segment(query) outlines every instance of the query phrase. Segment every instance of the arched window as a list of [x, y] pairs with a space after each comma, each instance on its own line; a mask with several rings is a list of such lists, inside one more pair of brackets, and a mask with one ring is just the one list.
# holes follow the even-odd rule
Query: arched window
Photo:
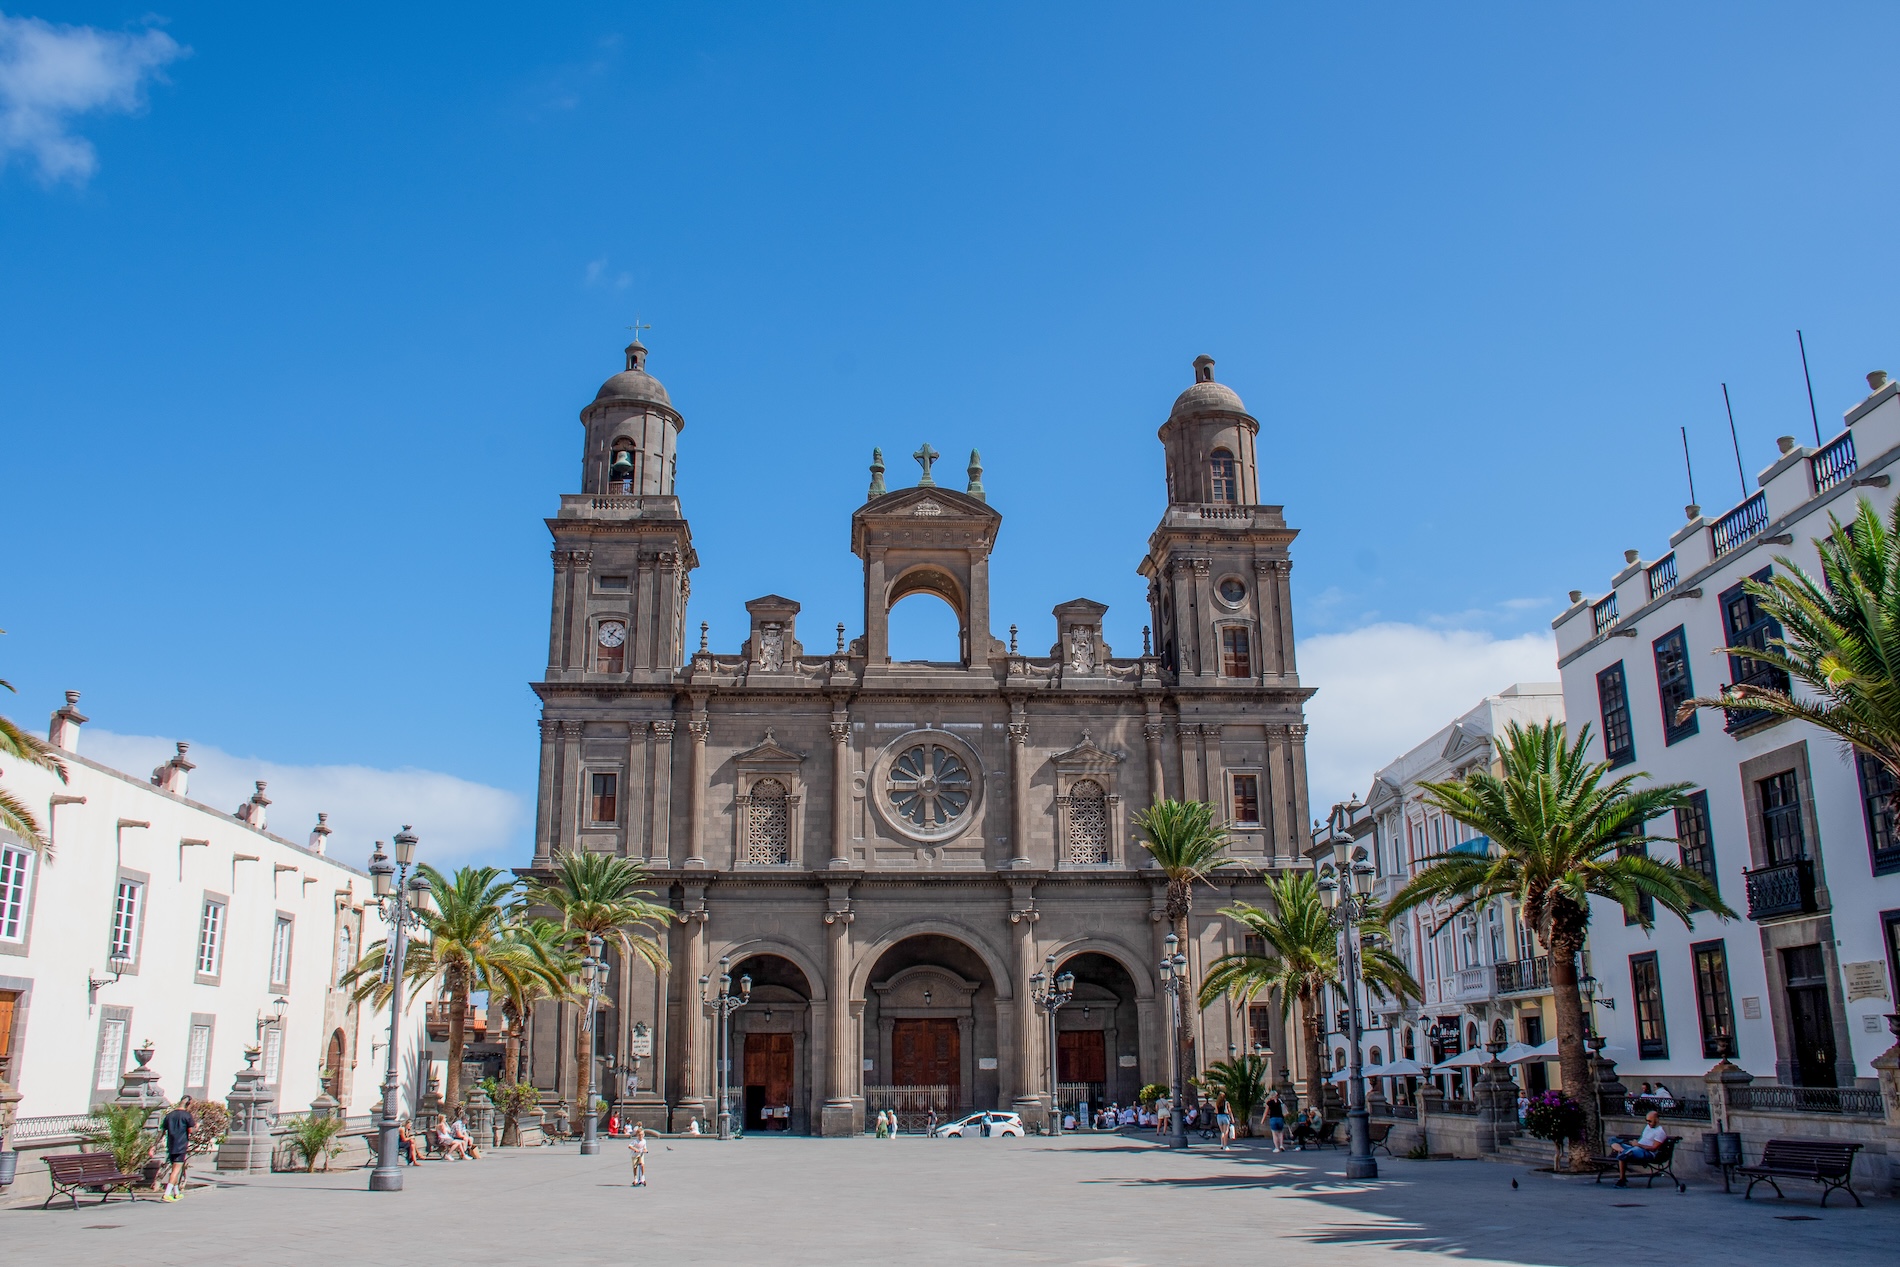
[[1346, 1067], [1346, 1053], [1344, 1048], [1337, 1048], [1334, 1052], [1334, 1065], [1335, 1069], [1342, 1069]]
[[1068, 861], [1073, 864], [1103, 864], [1109, 861], [1107, 807], [1104, 789], [1094, 780], [1083, 778], [1071, 787], [1069, 811]]
[[750, 795], [750, 819], [747, 832], [745, 862], [757, 865], [785, 864], [789, 862], [789, 829], [788, 790], [782, 782], [774, 778], [764, 778], [753, 784]]
[[1375, 1066], [1383, 1065], [1384, 1061], [1383, 1054], [1381, 1048], [1376, 1045], [1370, 1048], [1370, 1063]]
[[1479, 1035], [1478, 1026], [1474, 1021], [1467, 1024], [1467, 1049], [1476, 1049], [1479, 1045]]
[[631, 439], [621, 437], [614, 440], [610, 447], [610, 481], [615, 487], [615, 491], [634, 492], [637, 486], [640, 451]]
[[1237, 466], [1233, 454], [1225, 449], [1216, 449], [1210, 457], [1210, 501], [1217, 503], [1233, 503], [1238, 501]]

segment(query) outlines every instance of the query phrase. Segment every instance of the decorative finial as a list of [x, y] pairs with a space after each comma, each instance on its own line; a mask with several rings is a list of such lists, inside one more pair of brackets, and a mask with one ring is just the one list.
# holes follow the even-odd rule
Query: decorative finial
[[1144, 625], [1142, 630], [1143, 644], [1143, 649], [1142, 654], [1144, 658], [1148, 657], [1152, 654], [1151, 647], [1151, 630], [1149, 626]]
[[640, 331], [652, 329], [650, 323], [641, 323], [636, 315], [635, 322], [626, 328], [633, 333], [632, 341], [626, 349], [628, 371], [643, 371], [647, 349], [640, 341]]
[[932, 465], [941, 455], [926, 442], [912, 455], [922, 468], [922, 475], [916, 487], [935, 487], [936, 483], [932, 475]]
[[971, 454], [967, 471], [969, 482], [966, 490], [967, 494], [981, 501], [986, 501], [986, 495], [982, 482], [982, 466], [979, 452], [973, 448]]
[[1017, 654], [1018, 648], [1018, 628], [1016, 624], [1012, 623], [1009, 628], [1010, 641], [1009, 642], [1009, 653], [1013, 655]]
[[840, 621], [836, 626], [837, 643], [836, 648], [837, 653], [842, 654], [846, 651], [845, 634], [846, 628], [844, 622]]
[[708, 644], [709, 622], [701, 621], [699, 653], [708, 653]]
[[883, 496], [887, 492], [884, 479], [885, 469], [881, 448], [874, 448], [870, 470], [872, 478], [867, 495], [867, 501]]

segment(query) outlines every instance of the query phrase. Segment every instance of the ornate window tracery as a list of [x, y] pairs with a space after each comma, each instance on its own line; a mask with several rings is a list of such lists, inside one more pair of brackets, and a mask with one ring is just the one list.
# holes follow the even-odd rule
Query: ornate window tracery
[[1073, 864], [1097, 865], [1110, 861], [1106, 794], [1100, 784], [1092, 779], [1082, 779], [1073, 785], [1070, 792], [1068, 844], [1068, 861]]
[[790, 830], [789, 793], [784, 783], [775, 778], [762, 778], [751, 786], [745, 862], [757, 865], [783, 865], [790, 861]]
[[973, 781], [970, 770], [958, 754], [939, 744], [927, 742], [914, 745], [897, 756], [890, 764], [887, 796], [891, 808], [899, 818], [923, 832], [939, 832], [954, 823], [968, 808], [972, 797]]

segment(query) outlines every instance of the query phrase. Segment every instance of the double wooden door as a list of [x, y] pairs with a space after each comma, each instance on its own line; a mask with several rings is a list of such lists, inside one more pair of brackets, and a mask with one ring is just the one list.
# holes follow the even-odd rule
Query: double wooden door
[[1058, 1078], [1061, 1083], [1105, 1084], [1107, 1080], [1107, 1068], [1104, 1033], [1099, 1030], [1081, 1030], [1077, 1031], [1059, 1031], [1057, 1035], [1057, 1056]]
[[[961, 1077], [959, 1028], [955, 1019], [901, 1018], [893, 1021], [892, 1038], [892, 1084], [898, 1086], [931, 1086], [946, 1085], [960, 1090]], [[953, 1097], [951, 1103], [961, 1103], [960, 1099]]]
[[794, 1096], [794, 1035], [787, 1033], [750, 1033], [745, 1036], [743, 1064], [745, 1125], [749, 1129], [790, 1129], [790, 1114], [781, 1114], [778, 1110], [789, 1110]]

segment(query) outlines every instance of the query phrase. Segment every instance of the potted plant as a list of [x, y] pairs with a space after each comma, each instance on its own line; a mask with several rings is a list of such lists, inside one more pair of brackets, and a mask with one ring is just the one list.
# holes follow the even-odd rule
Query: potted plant
[[[77, 1134], [89, 1145], [110, 1153], [120, 1174], [141, 1174], [147, 1183], [155, 1179], [157, 1163], [151, 1159], [158, 1140], [158, 1132], [146, 1129], [146, 1124], [154, 1110], [146, 1105], [105, 1103], [94, 1106], [89, 1112], [89, 1121], [78, 1129]], [[151, 1174], [145, 1174], [149, 1164]]]
[[290, 1124], [288, 1134], [290, 1147], [304, 1160], [306, 1173], [314, 1172], [319, 1160], [324, 1161], [326, 1170], [328, 1159], [337, 1155], [343, 1148], [335, 1139], [345, 1127], [344, 1118], [332, 1115], [321, 1116], [309, 1115], [296, 1118]]
[[1554, 1145], [1553, 1170], [1564, 1171], [1564, 1153], [1567, 1145], [1581, 1138], [1586, 1124], [1586, 1114], [1583, 1106], [1560, 1091], [1550, 1089], [1531, 1099], [1524, 1121], [1525, 1128], [1532, 1137], [1551, 1141]]

